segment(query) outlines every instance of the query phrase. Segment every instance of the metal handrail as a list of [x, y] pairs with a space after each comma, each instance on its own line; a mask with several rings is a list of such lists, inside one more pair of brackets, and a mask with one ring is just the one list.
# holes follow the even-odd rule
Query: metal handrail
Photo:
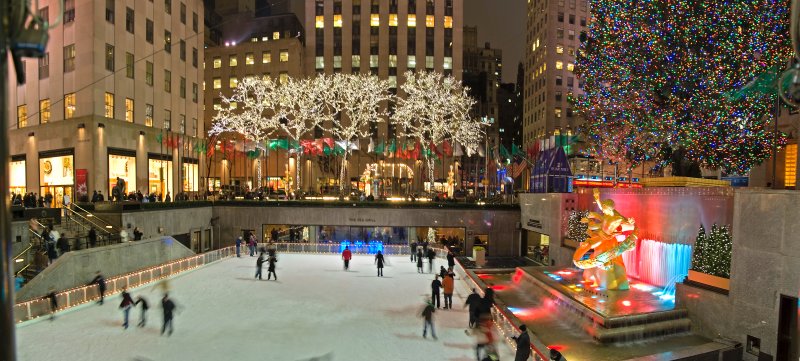
[[73, 218], [68, 217], [64, 217], [67, 218], [67, 222], [71, 222], [83, 228], [83, 230], [85, 230], [87, 231], [93, 227], [89, 226], [88, 226], [80, 222], [79, 222]]
[[26, 253], [32, 248], [33, 248], [33, 243], [29, 241], [29, 245], [21, 252], [12, 258], [12, 260], [16, 260], [17, 259], [21, 256]]
[[118, 231], [111, 223], [101, 218], [95, 216], [90, 212], [84, 208], [81, 207], [75, 203], [71, 203], [71, 205], [70, 206], [75, 208], [82, 212], [83, 212], [87, 214], [87, 218], [90, 217], [99, 221], [103, 226], [103, 228], [109, 228], [106, 226], [110, 226], [115, 232]]
[[[111, 237], [114, 233], [108, 230], [107, 227], [101, 226], [90, 220], [79, 213], [67, 207], [64, 207], [65, 210], [76, 216], [95, 227], [96, 228], [101, 230], [106, 233]], [[109, 225], [107, 225], [112, 227], [113, 230], [113, 226]]]

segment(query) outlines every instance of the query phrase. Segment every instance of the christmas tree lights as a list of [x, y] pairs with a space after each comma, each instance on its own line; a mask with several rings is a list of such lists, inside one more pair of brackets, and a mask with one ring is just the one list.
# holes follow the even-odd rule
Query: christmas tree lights
[[732, 252], [732, 239], [728, 226], [718, 226], [714, 224], [709, 234], [707, 234], [703, 226], [700, 227], [695, 244], [692, 260], [692, 270], [699, 272], [724, 278], [730, 278], [730, 272]]

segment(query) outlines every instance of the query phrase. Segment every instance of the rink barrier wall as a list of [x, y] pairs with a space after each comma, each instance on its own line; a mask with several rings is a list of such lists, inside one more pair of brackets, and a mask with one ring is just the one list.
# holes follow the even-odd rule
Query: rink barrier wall
[[[132, 288], [155, 282], [177, 274], [219, 261], [225, 258], [235, 256], [235, 247], [227, 247], [193, 256], [187, 257], [160, 265], [151, 267], [106, 279], [106, 287], [105, 298], [121, 292], [125, 288]], [[56, 296], [59, 307], [55, 311], [61, 311], [94, 301], [98, 301], [100, 297], [97, 285], [92, 284], [73, 288], [58, 292]], [[50, 303], [48, 298], [42, 297], [14, 304], [14, 316], [17, 323], [36, 319], [50, 314]]]

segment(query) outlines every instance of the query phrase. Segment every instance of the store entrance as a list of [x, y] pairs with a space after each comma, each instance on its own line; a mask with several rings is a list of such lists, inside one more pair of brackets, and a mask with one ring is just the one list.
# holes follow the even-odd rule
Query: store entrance
[[61, 208], [63, 205], [63, 198], [65, 194], [69, 196], [70, 202], [74, 202], [73, 186], [45, 186], [40, 188], [40, 193], [44, 198], [48, 194], [52, 195], [53, 198], [50, 204], [45, 203], [45, 207], [56, 208]]

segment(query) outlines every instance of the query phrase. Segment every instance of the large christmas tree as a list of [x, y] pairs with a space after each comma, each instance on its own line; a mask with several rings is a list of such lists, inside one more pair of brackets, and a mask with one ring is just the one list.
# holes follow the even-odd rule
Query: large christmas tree
[[603, 158], [634, 166], [645, 160], [668, 158], [672, 150], [680, 150], [685, 157], [705, 167], [743, 173], [768, 158], [774, 143], [785, 144], [785, 136], [771, 132], [772, 113], [777, 95], [760, 92], [743, 93], [736, 97], [729, 96], [766, 72], [781, 69], [791, 56], [791, 47], [788, 38], [789, 12], [787, 1], [767, 0], [592, 0], [591, 5], [593, 21], [578, 54], [576, 72], [585, 82], [585, 95], [575, 100], [575, 109], [588, 120], [583, 130], [588, 137], [591, 152]]

